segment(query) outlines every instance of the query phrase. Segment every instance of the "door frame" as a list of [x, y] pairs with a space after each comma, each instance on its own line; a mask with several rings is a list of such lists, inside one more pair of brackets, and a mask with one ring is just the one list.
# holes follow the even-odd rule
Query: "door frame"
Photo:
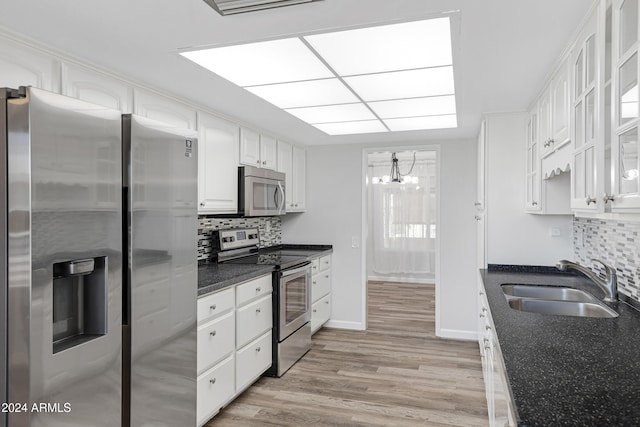
[[436, 239], [435, 246], [436, 250], [435, 259], [435, 299], [436, 303], [435, 312], [435, 334], [439, 336], [440, 326], [440, 277], [441, 263], [440, 259], [441, 249], [440, 242], [441, 182], [441, 155], [440, 144], [428, 143], [422, 145], [391, 145], [369, 146], [362, 149], [362, 201], [362, 222], [361, 239], [360, 243], [361, 251], [361, 276], [363, 279], [361, 295], [361, 312], [362, 314], [361, 323], [366, 331], [367, 327], [367, 292], [368, 288], [367, 267], [367, 253], [368, 231], [369, 227], [368, 220], [368, 190], [367, 192], [368, 158], [369, 154], [376, 152], [383, 151], [395, 152], [400, 151], [431, 151], [435, 152], [436, 160]]

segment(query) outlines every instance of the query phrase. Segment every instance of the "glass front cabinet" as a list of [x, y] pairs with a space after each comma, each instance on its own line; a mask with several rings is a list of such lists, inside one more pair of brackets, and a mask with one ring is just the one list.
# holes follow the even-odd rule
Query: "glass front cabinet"
[[612, 211], [627, 212], [631, 210], [638, 211], [640, 207], [640, 168], [638, 151], [639, 101], [638, 31], [639, 13], [638, 0], [613, 0], [612, 60], [612, 96], [615, 101], [611, 103], [613, 110], [611, 132], [611, 153], [612, 157], [611, 168], [612, 190], [610, 194], [605, 194], [604, 199], [611, 203]]
[[571, 105], [573, 156], [571, 180], [571, 207], [573, 211], [605, 212], [605, 203], [602, 196], [605, 192], [605, 112], [606, 108], [605, 55], [606, 40], [605, 33], [605, 13], [599, 4], [595, 9], [586, 23], [574, 45], [571, 55], [572, 86], [571, 95]]

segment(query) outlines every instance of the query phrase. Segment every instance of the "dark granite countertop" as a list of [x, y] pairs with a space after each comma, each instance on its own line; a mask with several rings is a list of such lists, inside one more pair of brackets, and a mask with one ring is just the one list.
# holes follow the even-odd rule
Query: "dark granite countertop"
[[623, 302], [607, 304], [620, 314], [618, 318], [588, 318], [547, 315], [518, 311], [510, 308], [500, 286], [507, 283], [519, 283], [549, 285], [562, 285], [586, 290], [599, 298], [603, 297], [602, 291], [582, 276], [544, 272], [521, 272], [516, 269], [481, 270], [489, 304], [513, 397], [519, 426], [640, 426], [640, 317], [640, 313]]
[[[200, 297], [223, 288], [273, 272], [274, 268], [272, 266], [248, 264], [237, 264], [229, 263], [225, 264], [211, 263], [202, 263], [198, 268], [198, 297]], [[294, 254], [294, 253], [310, 259], [332, 252], [332, 245], [281, 245], [269, 249], [279, 249]]]

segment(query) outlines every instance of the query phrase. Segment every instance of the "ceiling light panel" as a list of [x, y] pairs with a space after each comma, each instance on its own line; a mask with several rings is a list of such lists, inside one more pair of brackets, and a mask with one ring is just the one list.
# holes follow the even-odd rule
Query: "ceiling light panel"
[[365, 75], [344, 78], [345, 82], [365, 101], [375, 101], [422, 97], [454, 94], [453, 66], [443, 67]]
[[455, 95], [448, 95], [446, 96], [439, 96], [419, 98], [372, 102], [368, 103], [369, 107], [381, 118], [396, 118], [409, 117], [454, 114], [456, 113]]
[[457, 118], [455, 114], [453, 115], [445, 115], [420, 117], [389, 119], [384, 120], [384, 123], [388, 126], [391, 131], [398, 131], [421, 130], [436, 129], [453, 128], [457, 127]]
[[260, 97], [282, 109], [286, 109], [302, 107], [355, 103], [359, 102], [356, 96], [343, 84], [336, 78], [330, 79], [278, 84], [249, 87], [245, 88]]
[[314, 124], [313, 126], [330, 135], [358, 134], [365, 133], [387, 132], [387, 128], [378, 120], [370, 120], [366, 121], [358, 121], [348, 122], [332, 123]]
[[311, 52], [299, 38], [286, 39], [231, 46], [184, 52], [181, 55], [239, 86], [250, 86], [317, 79], [334, 77], [333, 73]]
[[307, 36], [303, 37], [327, 62], [339, 75], [343, 76], [432, 67], [452, 64], [450, 25], [448, 17], [395, 24]]
[[349, 104], [311, 107], [288, 109], [286, 111], [306, 122], [311, 124], [337, 122], [341, 122], [367, 120], [377, 119], [368, 108], [362, 103], [356, 104]]

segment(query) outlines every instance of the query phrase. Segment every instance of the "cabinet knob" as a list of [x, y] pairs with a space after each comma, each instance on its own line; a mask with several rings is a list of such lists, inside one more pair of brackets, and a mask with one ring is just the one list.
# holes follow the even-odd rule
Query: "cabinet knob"
[[326, 277], [328, 280], [329, 276], [330, 275], [325, 275], [325, 279]]
[[260, 292], [261, 291], [261, 287], [256, 287], [256, 292]]
[[205, 205], [204, 201], [203, 203], [202, 201], [199, 205], [201, 206], [199, 207], [204, 207]]
[[596, 204], [597, 202], [596, 198], [592, 198], [588, 195], [587, 194], [586, 203], [589, 206], [591, 203]]
[[316, 313], [318, 311], [315, 309], [313, 309], [313, 313]]
[[609, 195], [606, 192], [603, 197], [603, 200], [605, 204], [608, 202], [613, 202], [615, 200], [615, 196], [613, 194]]
[[256, 352], [260, 352], [261, 351], [261, 347], [257, 347], [256, 350]]
[[256, 313], [261, 313], [261, 308], [257, 308], [256, 311]]
[[480, 314], [479, 316], [480, 318], [484, 318], [485, 317], [484, 314]]
[[475, 201], [474, 206], [478, 207], [481, 206], [481, 202], [476, 202]]
[[482, 218], [478, 215], [474, 215], [476, 216], [474, 217], [476, 221], [480, 221], [481, 219]]
[[212, 385], [216, 383], [216, 378], [213, 378], [209, 380], [210, 384], [212, 384]]
[[530, 204], [532, 204], [532, 206], [537, 206], [538, 204], [539, 203], [534, 201]]
[[313, 281], [312, 284], [315, 285], [316, 283], [316, 281]]
[[492, 329], [491, 328], [491, 327], [487, 325], [485, 328], [487, 331]]
[[211, 331], [210, 334], [211, 337], [215, 337], [216, 335], [216, 331], [214, 330], [215, 331]]
[[216, 309], [216, 304], [214, 304], [210, 306], [210, 310], [212, 311]]
[[325, 301], [325, 305], [326, 303], [328, 306], [329, 302], [330, 301]]

